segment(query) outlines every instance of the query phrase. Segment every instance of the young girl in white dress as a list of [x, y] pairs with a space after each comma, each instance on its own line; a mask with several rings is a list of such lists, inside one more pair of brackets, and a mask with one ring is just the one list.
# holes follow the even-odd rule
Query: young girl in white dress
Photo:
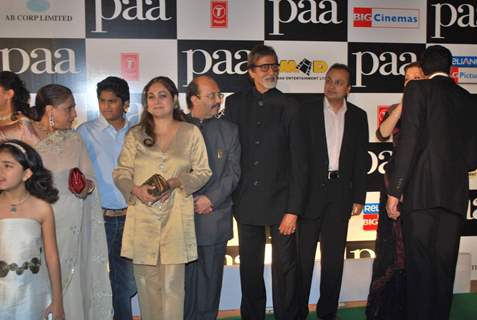
[[53, 187], [52, 175], [43, 165], [41, 158], [35, 150], [27, 144], [17, 140], [7, 140], [0, 144], [0, 302], [0, 319], [4, 320], [25, 319], [52, 319], [57, 320], [64, 319], [62, 296], [61, 274], [56, 241], [54, 215], [50, 204], [58, 200], [58, 190]]

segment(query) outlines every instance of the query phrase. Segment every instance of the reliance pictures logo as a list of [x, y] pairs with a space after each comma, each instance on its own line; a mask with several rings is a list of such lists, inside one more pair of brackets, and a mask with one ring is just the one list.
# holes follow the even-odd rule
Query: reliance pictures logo
[[377, 230], [379, 217], [379, 203], [366, 203], [363, 210], [363, 230], [366, 231], [373, 231]]
[[457, 83], [466, 84], [477, 84], [477, 56], [454, 56], [452, 61], [451, 74], [452, 79]]

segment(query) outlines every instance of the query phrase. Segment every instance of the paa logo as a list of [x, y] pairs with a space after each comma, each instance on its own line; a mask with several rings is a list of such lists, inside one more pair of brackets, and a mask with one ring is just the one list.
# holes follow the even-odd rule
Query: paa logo
[[393, 28], [416, 29], [419, 27], [419, 10], [415, 9], [377, 8], [371, 8], [355, 7], [353, 10], [353, 27], [368, 28]]
[[457, 83], [472, 84], [477, 84], [477, 56], [454, 56], [452, 61], [451, 74], [452, 79]]
[[32, 11], [37, 12], [42, 12], [48, 10], [50, 6], [49, 2], [45, 0], [31, 0], [27, 1], [27, 8]]

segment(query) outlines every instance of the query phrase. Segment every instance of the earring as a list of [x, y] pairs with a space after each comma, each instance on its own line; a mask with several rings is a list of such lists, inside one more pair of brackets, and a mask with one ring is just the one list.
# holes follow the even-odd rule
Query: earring
[[49, 118], [49, 125], [51, 129], [54, 129], [55, 125], [55, 121], [53, 115], [53, 113], [50, 113]]

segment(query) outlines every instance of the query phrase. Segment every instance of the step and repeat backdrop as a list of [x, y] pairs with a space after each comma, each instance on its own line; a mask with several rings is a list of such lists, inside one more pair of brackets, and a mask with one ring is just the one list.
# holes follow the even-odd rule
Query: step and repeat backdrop
[[[454, 80], [473, 94], [477, 93], [477, 0], [384, 0], [380, 1], [360, 0], [89, 0], [1, 0], [0, 5], [0, 69], [18, 73], [32, 93], [45, 84], [54, 82], [69, 86], [75, 93], [78, 115], [77, 125], [98, 115], [95, 87], [97, 82], [109, 75], [120, 76], [128, 81], [132, 92], [132, 101], [129, 114], [141, 113], [140, 94], [147, 81], [158, 75], [168, 76], [176, 82], [185, 109], [184, 91], [188, 83], [196, 76], [209, 75], [216, 79], [224, 93], [232, 93], [248, 85], [246, 59], [251, 48], [262, 43], [273, 46], [279, 55], [280, 65], [279, 90], [299, 96], [323, 93], [325, 71], [335, 62], [349, 64], [352, 74], [352, 91], [349, 100], [364, 109], [368, 115], [370, 135], [367, 203], [363, 215], [351, 218], [346, 256], [351, 259], [374, 256], [374, 242], [377, 227], [379, 195], [387, 162], [392, 155], [391, 143], [378, 143], [374, 133], [383, 114], [390, 105], [400, 101], [402, 92], [404, 67], [417, 59], [426, 46], [439, 43], [448, 47], [454, 55], [452, 74]], [[477, 279], [477, 177], [475, 172], [469, 174], [471, 187], [468, 211], [460, 251], [471, 252], [473, 259], [473, 279]], [[238, 242], [235, 238], [230, 241], [225, 264], [239, 264]], [[267, 262], [272, 257], [267, 249]]]

